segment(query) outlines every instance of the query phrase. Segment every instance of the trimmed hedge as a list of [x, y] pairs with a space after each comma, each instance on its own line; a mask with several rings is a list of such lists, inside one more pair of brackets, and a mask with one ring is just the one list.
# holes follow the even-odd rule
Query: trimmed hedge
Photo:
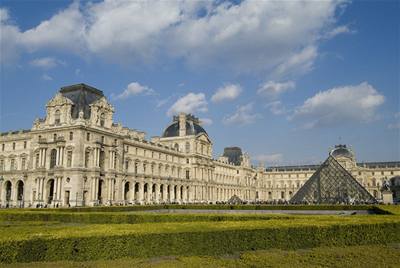
[[18, 262], [49, 261], [66, 260], [77, 261], [103, 259], [112, 259], [124, 257], [148, 257], [172, 255], [176, 256], [213, 255], [231, 254], [238, 251], [267, 249], [271, 248], [292, 249], [307, 248], [319, 246], [338, 246], [395, 243], [400, 242], [400, 222], [395, 222], [373, 224], [343, 224], [323, 226], [306, 226], [273, 228], [217, 230], [209, 231], [175, 232], [147, 233], [141, 233], [121, 235], [102, 235], [94, 236], [34, 238], [23, 240], [6, 240], [0, 242], [0, 261], [5, 263]]
[[[198, 214], [194, 213], [190, 214], [144, 213], [129, 213], [128, 209], [139, 210], [144, 209], [143, 211], [150, 209], [154, 209], [154, 206], [145, 206], [143, 207], [109, 207], [81, 208], [82, 211], [73, 209], [64, 210], [62, 209], [50, 209], [20, 210], [16, 209], [0, 211], [0, 221], [36, 221], [74, 223], [89, 223], [94, 224], [109, 223], [118, 224], [127, 223], [166, 222], [180, 222], [203, 221], [240, 221], [257, 220], [282, 219], [293, 219], [294, 215], [252, 214], [204, 214]], [[336, 210], [347, 210], [351, 209], [358, 210], [364, 209], [377, 214], [392, 214], [382, 208], [373, 206], [284, 206], [284, 208], [292, 210], [298, 210], [302, 209], [317, 210], [327, 209]], [[173, 205], [171, 206], [164, 206], [161, 208], [170, 209], [219, 209], [214, 206], [179, 206]], [[248, 210], [255, 210], [266, 209], [265, 207], [255, 206], [231, 206], [233, 210], [240, 209], [244, 207]], [[109, 211], [98, 212], [96, 209], [108, 209]], [[123, 208], [126, 211], [118, 211]], [[274, 206], [275, 209], [280, 206]], [[226, 205], [224, 208], [229, 209]]]
[[5, 221], [9, 222], [22, 221], [38, 221], [53, 222], [74, 223], [103, 224], [109, 223], [114, 224], [135, 224], [140, 223], [173, 222], [218, 221], [247, 221], [256, 220], [283, 219], [292, 219], [294, 216], [284, 215], [246, 215], [242, 214], [236, 215], [223, 214], [219, 215], [211, 214], [157, 214], [153, 213], [141, 214], [137, 214], [117, 213], [113, 212], [109, 213], [93, 212], [66, 213], [46, 212], [41, 211], [37, 212], [28, 211], [24, 212], [4, 212], [0, 213], [0, 222]]

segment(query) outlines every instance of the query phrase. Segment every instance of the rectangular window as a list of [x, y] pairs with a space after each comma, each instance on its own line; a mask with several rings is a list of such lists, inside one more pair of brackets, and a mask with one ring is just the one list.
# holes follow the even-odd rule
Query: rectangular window
[[90, 133], [87, 133], [86, 138], [87, 141], [90, 141]]
[[125, 170], [128, 171], [129, 166], [129, 162], [127, 159], [125, 162]]
[[5, 144], [2, 144], [2, 151], [6, 150], [5, 149]]
[[118, 168], [117, 167], [117, 157], [115, 153], [114, 160], [114, 169]]
[[69, 135], [69, 140], [72, 141], [73, 139], [73, 132], [70, 132]]
[[26, 149], [27, 145], [27, 141], [24, 141], [24, 149]]
[[104, 145], [105, 141], [105, 137], [103, 136], [101, 136], [101, 143], [103, 143]]
[[53, 140], [56, 141], [57, 139], [57, 134], [53, 134]]
[[190, 179], [190, 171], [188, 170], [186, 170], [186, 179]]
[[15, 159], [11, 159], [10, 170], [15, 170]]
[[72, 165], [72, 151], [68, 151], [67, 154], [67, 167], [71, 167]]
[[14, 141], [12, 146], [13, 148], [13, 150], [15, 150], [16, 145]]
[[91, 152], [87, 151], [85, 153], [85, 160], [84, 162], [86, 169], [89, 165], [89, 159], [90, 153]]
[[4, 160], [0, 160], [0, 171], [4, 171]]
[[37, 153], [35, 159], [35, 167], [38, 168], [39, 166], [39, 153]]
[[25, 168], [26, 163], [26, 159], [24, 158], [22, 158], [21, 165], [21, 169], [24, 170]]

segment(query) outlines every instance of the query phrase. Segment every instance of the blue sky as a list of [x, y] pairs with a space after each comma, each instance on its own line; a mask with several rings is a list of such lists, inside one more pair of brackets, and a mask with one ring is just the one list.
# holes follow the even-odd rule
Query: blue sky
[[34, 118], [45, 116], [45, 104], [60, 87], [77, 83], [85, 83], [101, 89], [115, 107], [114, 120], [126, 126], [147, 132], [148, 137], [160, 135], [171, 120], [173, 114], [181, 111], [193, 113], [204, 121], [205, 127], [214, 143], [214, 156], [220, 155], [225, 146], [239, 146], [255, 160], [271, 165], [317, 163], [325, 160], [329, 148], [338, 143], [346, 143], [354, 148], [358, 161], [392, 161], [400, 159], [400, 92], [400, 25], [398, 17], [400, 6], [399, 1], [322, 1], [318, 2], [272, 1], [195, 2], [191, 1], [136, 2], [132, 1], [0, 1], [0, 61], [1, 65], [0, 80], [1, 94], [0, 131], [31, 128]]

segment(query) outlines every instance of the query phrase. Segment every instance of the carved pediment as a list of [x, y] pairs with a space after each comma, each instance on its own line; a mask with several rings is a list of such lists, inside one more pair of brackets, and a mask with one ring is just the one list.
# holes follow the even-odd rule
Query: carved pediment
[[211, 144], [211, 142], [208, 136], [204, 133], [201, 133], [197, 135], [196, 138], [198, 140], [206, 142]]
[[47, 107], [61, 106], [64, 105], [73, 105], [73, 102], [69, 99], [63, 96], [61, 93], [57, 93], [47, 104]]
[[99, 99], [91, 104], [90, 105], [91, 107], [95, 107], [106, 110], [113, 111], [114, 111], [114, 107], [108, 102], [104, 96]]

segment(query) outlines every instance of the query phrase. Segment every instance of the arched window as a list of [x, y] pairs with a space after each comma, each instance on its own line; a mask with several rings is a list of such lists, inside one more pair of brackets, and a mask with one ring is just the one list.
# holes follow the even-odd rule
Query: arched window
[[186, 141], [185, 148], [186, 153], [189, 153], [190, 151], [190, 144], [191, 143], [187, 142]]
[[56, 165], [57, 154], [57, 150], [56, 149], [52, 149], [51, 151], [50, 160], [50, 168], [54, 168]]
[[105, 123], [105, 115], [103, 112], [100, 116], [100, 126], [103, 127], [104, 127]]
[[54, 122], [56, 125], [60, 124], [60, 110], [56, 110], [54, 116]]
[[176, 151], [179, 151], [179, 146], [176, 142], [174, 146], [174, 147]]

